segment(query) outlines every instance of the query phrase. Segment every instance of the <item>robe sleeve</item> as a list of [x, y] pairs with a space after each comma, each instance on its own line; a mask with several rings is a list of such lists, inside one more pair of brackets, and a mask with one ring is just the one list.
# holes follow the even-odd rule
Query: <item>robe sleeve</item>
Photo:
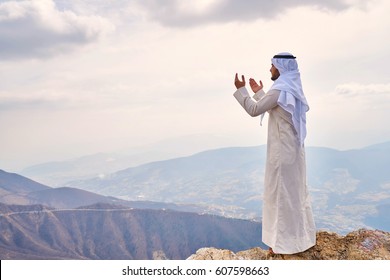
[[262, 89], [258, 91], [253, 95], [253, 99], [256, 99], [254, 100], [259, 101], [265, 94], [265, 93]]
[[272, 90], [266, 93], [262, 90], [259, 91], [253, 96], [254, 100], [250, 97], [248, 92], [245, 87], [241, 87], [233, 94], [234, 96], [240, 104], [246, 111], [250, 116], [255, 117], [260, 115], [277, 106], [277, 102], [280, 92], [277, 90]]

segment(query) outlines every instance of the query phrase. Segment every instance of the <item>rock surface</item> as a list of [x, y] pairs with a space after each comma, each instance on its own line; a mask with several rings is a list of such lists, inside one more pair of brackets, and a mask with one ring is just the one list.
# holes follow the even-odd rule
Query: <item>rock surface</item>
[[378, 230], [361, 229], [351, 232], [345, 236], [341, 236], [335, 233], [324, 231], [317, 232], [317, 241], [316, 245], [304, 252], [290, 255], [275, 254], [271, 254], [267, 251], [257, 247], [247, 250], [235, 253], [229, 250], [210, 248], [202, 248], [188, 258], [190, 260], [390, 260], [390, 233]]

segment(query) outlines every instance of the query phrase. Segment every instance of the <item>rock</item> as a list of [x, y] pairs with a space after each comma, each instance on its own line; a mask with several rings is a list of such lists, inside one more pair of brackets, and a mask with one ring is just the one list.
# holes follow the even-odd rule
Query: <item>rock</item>
[[247, 250], [235, 253], [229, 250], [213, 248], [202, 248], [188, 258], [188, 260], [390, 260], [390, 233], [378, 230], [361, 229], [351, 232], [345, 236], [341, 236], [335, 233], [324, 231], [317, 232], [317, 241], [315, 246], [301, 253], [289, 255], [281, 254], [271, 254], [267, 251], [257, 247]]
[[160, 250], [156, 250], [158, 251], [153, 251], [153, 260], [168, 260], [168, 259], [165, 254], [164, 251]]
[[208, 248], [202, 248], [198, 250], [197, 250], [196, 254], [190, 256], [188, 259], [193, 260], [236, 260], [240, 259], [236, 254], [229, 250], [224, 249]]

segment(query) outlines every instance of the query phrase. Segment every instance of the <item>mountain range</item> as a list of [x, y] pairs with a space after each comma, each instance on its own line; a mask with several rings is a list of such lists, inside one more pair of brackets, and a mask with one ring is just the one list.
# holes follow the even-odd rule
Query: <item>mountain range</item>
[[147, 163], [162, 160], [169, 158], [175, 158], [215, 148], [226, 142], [231, 142], [227, 138], [212, 134], [194, 134], [190, 135], [171, 138], [145, 146], [128, 149], [124, 151], [110, 152], [93, 154], [62, 161], [52, 161], [28, 166], [17, 173], [52, 187], [60, 187], [70, 181], [88, 179], [97, 176], [103, 176], [117, 171]]
[[[182, 209], [180, 205], [140, 201], [132, 202], [104, 196], [73, 188], [51, 188], [19, 175], [0, 170], [0, 255], [0, 259], [135, 259], [185, 259], [199, 248], [205, 246], [214, 246], [224, 248], [241, 249], [265, 245], [261, 243], [261, 224], [253, 221], [226, 218], [218, 216], [168, 210], [170, 208]], [[193, 212], [202, 212], [194, 207]]]
[[[202, 247], [216, 247], [237, 251], [256, 246], [265, 246], [261, 242], [261, 209], [266, 146], [252, 147], [237, 147], [209, 150], [189, 156], [152, 162], [110, 173], [106, 172], [87, 180], [70, 180], [61, 187], [53, 188], [20, 175], [0, 170], [0, 259], [11, 259], [183, 259]], [[344, 234], [363, 227], [390, 231], [390, 219], [388, 214], [390, 210], [390, 142], [359, 149], [342, 151], [327, 148], [307, 147], [307, 176], [317, 228]]]
[[[68, 182], [65, 186], [72, 186], [82, 189], [127, 200], [143, 200], [182, 204], [193, 204], [202, 206], [209, 213], [230, 217], [260, 220], [262, 200], [266, 146], [246, 147], [226, 148], [206, 151], [190, 156], [148, 163], [90, 179]], [[364, 227], [377, 227], [383, 230], [390, 230], [390, 225], [384, 211], [390, 204], [390, 141], [360, 149], [341, 151], [329, 148], [313, 147], [306, 148], [307, 162], [307, 179], [317, 226], [323, 229], [331, 230], [343, 234]]]

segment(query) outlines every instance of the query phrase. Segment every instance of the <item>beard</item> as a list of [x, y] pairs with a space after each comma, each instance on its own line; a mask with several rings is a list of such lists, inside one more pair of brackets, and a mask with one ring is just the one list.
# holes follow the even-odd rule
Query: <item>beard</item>
[[279, 72], [275, 72], [277, 73], [271, 73], [272, 75], [271, 76], [271, 80], [274, 81], [278, 79], [280, 75]]

